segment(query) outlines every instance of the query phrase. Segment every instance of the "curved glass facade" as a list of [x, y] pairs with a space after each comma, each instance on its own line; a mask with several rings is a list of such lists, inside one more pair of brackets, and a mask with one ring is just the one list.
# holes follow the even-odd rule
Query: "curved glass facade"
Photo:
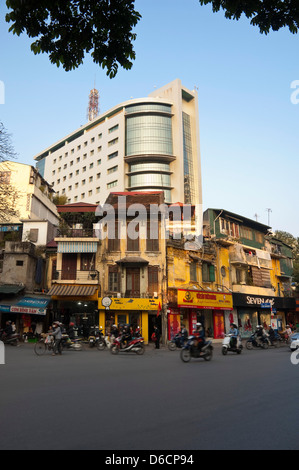
[[169, 174], [157, 173], [139, 173], [141, 174], [137, 174], [129, 176], [129, 186], [130, 188], [139, 187], [141, 186], [145, 188], [152, 187], [159, 187], [161, 188], [166, 187], [170, 187], [171, 185], [170, 176]]
[[151, 162], [148, 162], [144, 163], [138, 163], [130, 164], [129, 167], [129, 171], [132, 172], [154, 171], [165, 172], [170, 172], [170, 167], [169, 163]]
[[172, 106], [163, 104], [157, 103], [149, 103], [145, 104], [138, 104], [126, 107], [125, 110], [127, 114], [139, 112], [154, 112], [171, 113], [171, 107]]
[[141, 115], [127, 116], [126, 121], [126, 156], [141, 155], [173, 155], [172, 134], [172, 125], [171, 116], [156, 115], [152, 114], [146, 115]]

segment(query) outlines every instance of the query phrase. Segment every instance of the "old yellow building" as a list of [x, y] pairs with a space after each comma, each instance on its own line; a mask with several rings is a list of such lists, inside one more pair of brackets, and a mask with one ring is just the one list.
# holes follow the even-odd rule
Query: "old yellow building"
[[[150, 214], [150, 206], [160, 206], [164, 201], [163, 192], [120, 193], [111, 193], [106, 202], [106, 206], [112, 208], [116, 219], [106, 224], [105, 217], [100, 218], [100, 228], [102, 235], [101, 253], [98, 268], [100, 274], [101, 294], [98, 305], [99, 311], [100, 325], [105, 326], [105, 330], [108, 335], [111, 327], [114, 323], [119, 326], [125, 324], [131, 325], [135, 331], [139, 326], [146, 343], [150, 340], [155, 323], [165, 335], [165, 326], [162, 321], [162, 312], [163, 298], [166, 292], [166, 260], [165, 243], [161, 221], [161, 215], [158, 214], [151, 227]], [[139, 208], [135, 214], [133, 205], [138, 203]], [[143, 214], [137, 212], [140, 208]]]

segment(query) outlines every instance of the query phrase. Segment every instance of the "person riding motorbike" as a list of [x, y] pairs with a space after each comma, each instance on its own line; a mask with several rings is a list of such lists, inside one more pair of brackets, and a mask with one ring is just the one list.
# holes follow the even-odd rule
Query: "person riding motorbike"
[[69, 327], [67, 331], [67, 333], [70, 339], [73, 340], [75, 339], [75, 337], [74, 324], [73, 322], [69, 323]]
[[257, 325], [256, 336], [257, 342], [261, 344], [265, 339], [267, 336], [267, 334], [261, 325]]
[[275, 340], [276, 338], [276, 336], [275, 332], [271, 325], [269, 325], [268, 330], [269, 339], [272, 345]]
[[116, 324], [114, 324], [111, 328], [110, 336], [112, 341], [114, 341], [112, 340], [119, 337], [119, 331]]
[[2, 336], [3, 339], [8, 338], [13, 334], [13, 330], [12, 328], [11, 321], [7, 321], [6, 324], [5, 328], [3, 329]]
[[196, 329], [193, 333], [193, 334], [197, 339], [198, 342], [197, 347], [200, 351], [206, 342], [205, 339], [205, 331], [201, 323], [197, 322], [199, 323], [196, 323]]
[[128, 326], [125, 326], [123, 331], [122, 338], [122, 342], [125, 348], [126, 347], [127, 347], [132, 338], [131, 335], [130, 330]]
[[180, 338], [181, 347], [183, 347], [186, 340], [187, 340], [188, 336], [188, 334], [187, 329], [186, 329], [184, 324], [183, 323], [180, 331], [180, 336], [179, 340]]
[[237, 343], [238, 334], [239, 334], [237, 326], [235, 323], [231, 323], [229, 333], [229, 334], [233, 335], [231, 336], [230, 345], [233, 350], [236, 347]]

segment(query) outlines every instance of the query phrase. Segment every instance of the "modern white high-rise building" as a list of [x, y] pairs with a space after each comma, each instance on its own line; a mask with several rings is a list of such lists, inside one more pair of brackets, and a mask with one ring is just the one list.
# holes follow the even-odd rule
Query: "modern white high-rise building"
[[180, 202], [188, 204], [202, 204], [200, 147], [197, 90], [191, 91], [183, 87], [180, 80], [176, 80], [153, 92], [146, 98], [134, 99], [124, 102], [103, 113], [41, 152], [34, 157], [38, 170], [59, 195], [66, 195], [69, 203], [83, 202], [103, 204], [111, 192], [164, 190], [165, 202], [170, 203]]

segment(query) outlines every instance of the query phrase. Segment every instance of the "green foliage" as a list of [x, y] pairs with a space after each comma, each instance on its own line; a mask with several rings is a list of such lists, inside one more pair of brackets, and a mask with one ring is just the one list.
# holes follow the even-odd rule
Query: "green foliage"
[[275, 237], [290, 246], [292, 250], [293, 256], [293, 279], [295, 283], [299, 286], [299, 237], [295, 237], [291, 234], [287, 232], [283, 231], [276, 231], [274, 235]]
[[132, 32], [133, 27], [137, 24], [141, 16], [134, 8], [134, 0], [47, 0], [7, 0], [6, 5], [11, 10], [6, 16], [6, 21], [12, 24], [8, 30], [19, 36], [24, 32], [31, 38], [37, 38], [31, 45], [31, 49], [35, 54], [48, 53], [51, 63], [61, 66], [67, 71], [77, 68], [83, 61], [85, 54], [90, 52], [94, 62], [107, 69], [107, 74], [111, 79], [116, 75], [119, 63], [124, 69], [131, 69], [135, 54], [131, 43], [136, 39], [136, 35]]
[[52, 200], [52, 202], [56, 205], [65, 205], [67, 202], [67, 196], [65, 195], [55, 195]]
[[298, 32], [299, 22], [299, 4], [298, 0], [199, 0], [200, 4], [203, 5], [212, 4], [213, 12], [217, 12], [222, 8], [225, 12], [225, 17], [229, 19], [234, 19], [239, 20], [242, 14], [251, 20], [251, 24], [259, 27], [261, 33], [269, 34], [270, 30], [277, 31], [284, 27], [288, 27], [290, 32], [294, 34]]

